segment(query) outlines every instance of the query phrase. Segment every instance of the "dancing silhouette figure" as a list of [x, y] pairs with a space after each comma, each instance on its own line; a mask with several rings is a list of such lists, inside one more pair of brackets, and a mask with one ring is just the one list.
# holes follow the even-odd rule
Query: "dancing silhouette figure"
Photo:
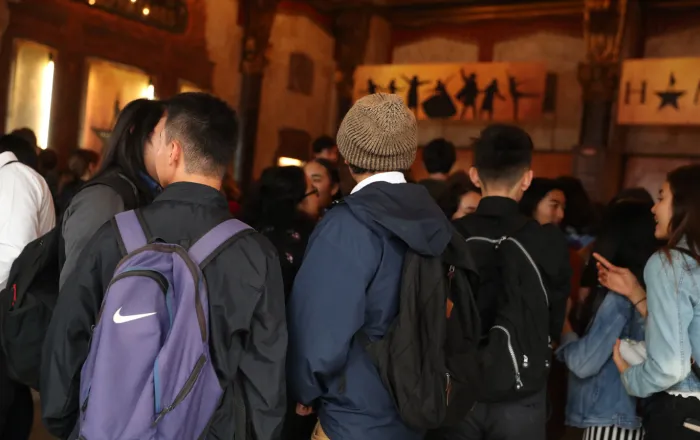
[[477, 119], [477, 107], [476, 102], [479, 92], [475, 73], [471, 73], [468, 77], [461, 68], [460, 72], [464, 85], [454, 97], [462, 104], [462, 109], [460, 115], [460, 119], [464, 119], [469, 109], [471, 109], [473, 119]]
[[378, 86], [371, 78], [367, 80], [367, 89], [366, 91], [368, 95], [376, 94], [378, 90]]
[[487, 88], [483, 91], [484, 97], [481, 105], [480, 114], [480, 118], [483, 118], [483, 114], [484, 112], [488, 113], [488, 119], [491, 120], [493, 119], [494, 109], [494, 101], [497, 96], [501, 100], [505, 101], [506, 99], [500, 92], [497, 79], [493, 79]]
[[519, 88], [523, 83], [518, 83], [516, 77], [508, 75], [509, 87], [509, 93], [512, 99], [513, 103], [513, 119], [518, 121], [519, 113], [519, 103], [520, 99], [525, 98], [535, 98], [539, 96], [539, 94], [533, 93], [528, 93], [520, 91]]
[[447, 83], [452, 79], [449, 78], [443, 82], [442, 80], [438, 80], [432, 96], [423, 102], [422, 105], [424, 112], [427, 117], [432, 119], [437, 118], [452, 118], [456, 113], [456, 108], [446, 88]]
[[402, 78], [409, 84], [409, 89], [407, 95], [407, 106], [415, 112], [417, 110], [419, 101], [418, 97], [419, 87], [423, 85], [427, 84], [431, 81], [420, 81], [417, 75], [415, 75], [410, 79], [406, 76], [402, 74]]
[[396, 79], [392, 79], [389, 84], [387, 88], [388, 91], [392, 94], [397, 94], [397, 92], [402, 91], [405, 89], [403, 88], [399, 88], [396, 83]]

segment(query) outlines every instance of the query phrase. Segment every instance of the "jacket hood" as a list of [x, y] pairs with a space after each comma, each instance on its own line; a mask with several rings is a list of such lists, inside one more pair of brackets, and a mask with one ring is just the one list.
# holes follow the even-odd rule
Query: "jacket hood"
[[416, 184], [393, 184], [385, 182], [376, 182], [345, 198], [345, 202], [356, 217], [374, 231], [381, 233], [390, 233], [403, 241], [414, 251], [422, 255], [435, 256], [441, 255], [452, 237], [452, 225], [424, 187]]

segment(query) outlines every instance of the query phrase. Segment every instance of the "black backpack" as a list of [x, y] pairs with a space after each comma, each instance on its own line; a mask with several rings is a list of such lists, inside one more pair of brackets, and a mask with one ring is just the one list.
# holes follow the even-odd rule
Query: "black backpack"
[[480, 321], [471, 286], [477, 284], [476, 269], [464, 238], [455, 232], [444, 253], [439, 257], [424, 256], [408, 250], [405, 257], [402, 272], [399, 313], [383, 339], [370, 343], [362, 331], [358, 335], [378, 370], [384, 385], [390, 393], [404, 422], [416, 430], [434, 429], [446, 423], [461, 421], [473, 407], [477, 397], [471, 382], [477, 375], [475, 359], [480, 336]]
[[[64, 245], [62, 237], [62, 222], [60, 218], [55, 228], [43, 236], [26, 245], [20, 254], [12, 264], [6, 288], [0, 292], [0, 343], [4, 356], [6, 373], [12, 380], [39, 390], [39, 373], [43, 340], [48, 327], [59, 294], [59, 279], [65, 256]], [[125, 176], [115, 173], [111, 173], [89, 181], [81, 189], [97, 185], [107, 185], [114, 189], [123, 199], [127, 210], [137, 208], [138, 196], [135, 189]]]
[[478, 365], [473, 369], [478, 374], [472, 380], [477, 386], [478, 401], [486, 403], [516, 400], [541, 391], [546, 387], [549, 373], [552, 353], [549, 320], [549, 302], [548, 293], [539, 268], [529, 252], [514, 235], [528, 223], [528, 219], [522, 218], [511, 234], [498, 237], [484, 237], [471, 235], [465, 240], [471, 252], [478, 259], [479, 287], [475, 289], [481, 324], [482, 338], [479, 345]]

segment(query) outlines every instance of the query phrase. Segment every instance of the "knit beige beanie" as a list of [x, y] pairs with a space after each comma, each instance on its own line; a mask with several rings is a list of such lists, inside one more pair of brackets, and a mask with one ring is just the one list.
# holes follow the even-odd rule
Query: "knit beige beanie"
[[372, 94], [358, 100], [349, 111], [342, 122], [337, 135], [337, 143], [339, 151], [349, 164], [370, 171], [398, 171], [409, 170], [414, 161], [417, 151], [417, 123], [413, 113], [399, 96], [392, 94]]

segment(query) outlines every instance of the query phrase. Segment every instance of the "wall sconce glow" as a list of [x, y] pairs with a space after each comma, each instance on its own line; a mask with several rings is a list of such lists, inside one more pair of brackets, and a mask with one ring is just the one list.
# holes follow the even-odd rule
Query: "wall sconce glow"
[[150, 9], [148, 7], [144, 7], [142, 11], [142, 12], [144, 16], [148, 16], [150, 13]]
[[133, 3], [136, 3], [137, 0], [130, 0], [132, 4]]
[[142, 97], [150, 100], [154, 100], [155, 98], [155, 90], [152, 81], [149, 81], [149, 83], [142, 93]]
[[90, 5], [94, 5], [96, 2], [96, 0], [88, 0], [88, 4]]
[[278, 166], [296, 166], [300, 167], [303, 166], [303, 161], [295, 158], [287, 157], [279, 157], [278, 162]]
[[51, 115], [52, 96], [55, 64], [51, 55], [50, 54], [48, 62], [44, 68], [41, 89], [41, 116], [37, 142], [41, 149], [46, 149], [47, 148]]

